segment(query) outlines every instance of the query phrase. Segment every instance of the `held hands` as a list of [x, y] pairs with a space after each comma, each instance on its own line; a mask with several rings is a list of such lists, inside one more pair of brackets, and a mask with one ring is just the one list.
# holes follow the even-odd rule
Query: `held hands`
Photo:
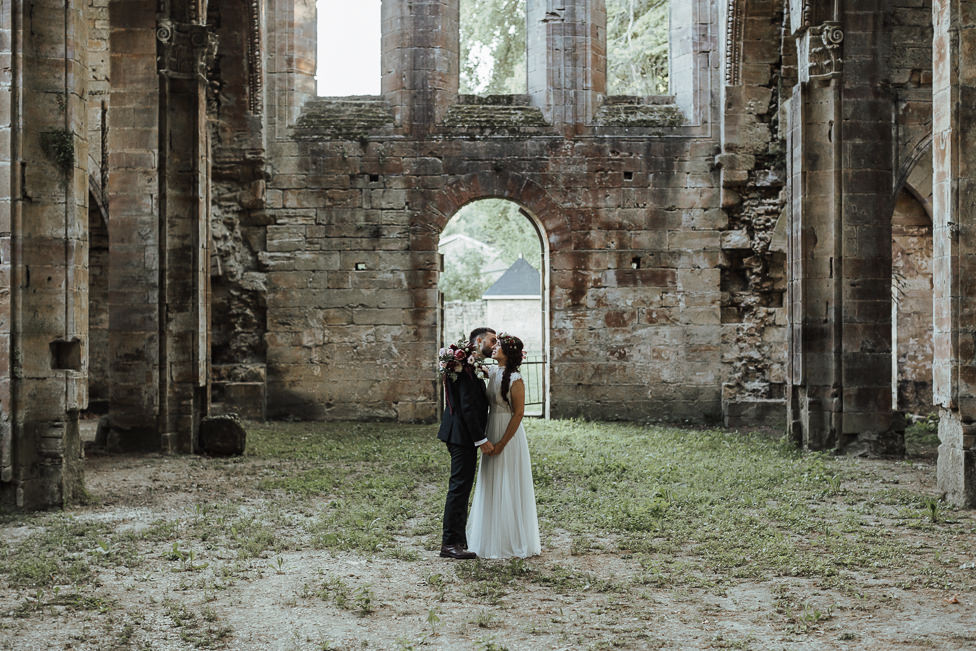
[[490, 456], [493, 455], [495, 449], [496, 449], [490, 441], [487, 441], [481, 445], [480, 448], [483, 454]]
[[506, 444], [501, 442], [498, 444], [494, 445], [492, 451], [488, 452], [489, 456], [496, 456], [500, 455], [503, 450]]

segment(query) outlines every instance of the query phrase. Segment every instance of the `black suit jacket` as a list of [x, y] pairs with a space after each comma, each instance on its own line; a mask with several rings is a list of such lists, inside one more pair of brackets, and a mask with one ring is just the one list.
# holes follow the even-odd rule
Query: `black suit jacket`
[[485, 438], [489, 404], [484, 382], [478, 378], [470, 368], [466, 367], [458, 376], [457, 380], [453, 381], [448, 377], [444, 383], [446, 388], [446, 404], [438, 434], [439, 439], [450, 444], [472, 446], [475, 442]]

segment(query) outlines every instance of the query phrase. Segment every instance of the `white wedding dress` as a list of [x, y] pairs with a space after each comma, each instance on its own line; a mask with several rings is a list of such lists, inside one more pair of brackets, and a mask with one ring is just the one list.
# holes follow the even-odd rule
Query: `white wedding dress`
[[[466, 533], [469, 549], [481, 557], [491, 559], [534, 556], [541, 552], [530, 457], [524, 427], [520, 424], [515, 434], [500, 454], [496, 456], [480, 455], [480, 464]], [[490, 371], [488, 389], [490, 408], [486, 436], [494, 444], [502, 439], [512, 417], [511, 409], [501, 396], [502, 368], [495, 366]], [[518, 372], [512, 372], [510, 383], [522, 378]]]

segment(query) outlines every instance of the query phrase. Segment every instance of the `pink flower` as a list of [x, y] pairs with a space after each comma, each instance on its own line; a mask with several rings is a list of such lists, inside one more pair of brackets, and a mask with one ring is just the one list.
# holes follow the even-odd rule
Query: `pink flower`
[[462, 350], [457, 350], [454, 355], [457, 360], [461, 360], [465, 359], [466, 356], [464, 351]]
[[440, 348], [439, 352], [439, 356], [444, 356], [446, 353], [447, 352], [445, 348]]

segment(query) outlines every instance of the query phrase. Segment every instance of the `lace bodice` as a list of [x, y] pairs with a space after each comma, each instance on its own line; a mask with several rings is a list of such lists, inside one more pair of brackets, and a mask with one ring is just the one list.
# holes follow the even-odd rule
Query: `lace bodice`
[[[491, 410], [512, 411], [501, 395], [501, 388], [503, 376], [503, 368], [499, 366], [494, 366], [490, 368], [488, 388], [487, 391]], [[522, 377], [517, 370], [510, 375], [509, 397], [510, 399], [511, 384]]]

